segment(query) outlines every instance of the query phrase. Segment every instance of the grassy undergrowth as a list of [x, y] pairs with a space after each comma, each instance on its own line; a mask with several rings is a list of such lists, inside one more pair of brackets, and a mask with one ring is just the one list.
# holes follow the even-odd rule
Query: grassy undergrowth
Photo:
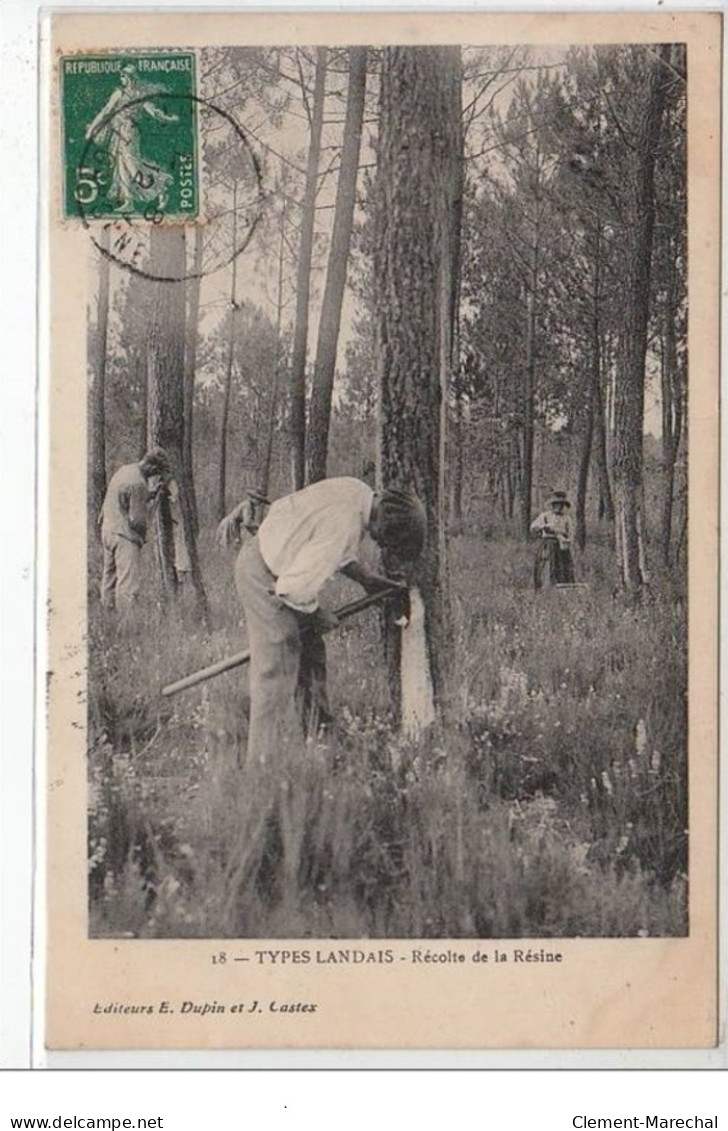
[[[168, 701], [158, 696], [162, 684], [246, 646], [228, 557], [211, 551], [204, 566], [216, 629], [208, 634], [196, 626], [184, 602], [166, 614], [148, 597], [135, 627], [123, 637], [103, 621], [91, 596], [89, 751], [90, 930], [93, 936], [180, 937], [481, 938], [682, 935], [687, 931], [686, 665], [684, 600], [667, 579], [657, 579], [648, 599], [635, 609], [613, 594], [610, 550], [593, 544], [579, 568], [589, 590], [530, 592], [531, 549], [518, 543], [459, 537], [452, 542], [458, 707], [450, 729], [413, 745], [394, 732], [388, 719], [386, 682], [376, 613], [366, 613], [329, 639], [330, 694], [339, 716], [335, 732], [325, 741], [286, 751], [276, 763], [241, 771], [246, 739], [247, 679], [243, 668]], [[330, 603], [348, 594], [340, 585]]]

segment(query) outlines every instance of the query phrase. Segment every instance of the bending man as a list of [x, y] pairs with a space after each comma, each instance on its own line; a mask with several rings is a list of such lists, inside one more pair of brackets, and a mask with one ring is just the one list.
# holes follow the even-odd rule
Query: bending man
[[338, 571], [373, 593], [392, 585], [392, 581], [367, 569], [359, 560], [363, 538], [367, 532], [377, 544], [406, 562], [419, 556], [427, 533], [424, 507], [414, 495], [395, 489], [377, 493], [355, 478], [325, 479], [273, 503], [256, 536], [242, 547], [235, 568], [236, 587], [245, 611], [251, 652], [250, 675], [251, 710], [248, 743], [248, 760], [264, 761], [287, 736], [301, 735], [301, 718], [305, 732], [312, 733], [327, 714], [325, 690], [325, 646], [321, 633], [337, 625], [335, 615], [319, 607], [319, 590]]
[[243, 501], [219, 523], [216, 535], [216, 542], [223, 547], [233, 545], [240, 547], [244, 538], [243, 531], [253, 536], [257, 533], [270, 502], [266, 495], [257, 488], [249, 488], [246, 492]]

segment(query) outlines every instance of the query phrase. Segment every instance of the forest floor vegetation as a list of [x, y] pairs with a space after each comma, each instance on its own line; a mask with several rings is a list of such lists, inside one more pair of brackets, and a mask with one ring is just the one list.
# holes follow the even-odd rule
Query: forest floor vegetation
[[[185, 592], [173, 607], [162, 608], [150, 592], [142, 601], [134, 625], [124, 633], [102, 615], [95, 592], [89, 599], [89, 928], [93, 937], [512, 938], [679, 936], [687, 932], [687, 670], [685, 594], [668, 575], [655, 578], [647, 599], [635, 606], [614, 592], [612, 549], [593, 542], [577, 565], [587, 590], [531, 590], [532, 546], [463, 535], [452, 539], [456, 707], [449, 727], [412, 743], [391, 726], [378, 612], [369, 610], [328, 638], [330, 695], [338, 721], [329, 736], [283, 752], [275, 762], [244, 768], [248, 701], [246, 669], [238, 669], [167, 701], [159, 695], [162, 685], [245, 647], [244, 621], [232, 582], [232, 559], [221, 551], [201, 548], [214, 631], [198, 627]], [[344, 582], [326, 603], [357, 595]]]

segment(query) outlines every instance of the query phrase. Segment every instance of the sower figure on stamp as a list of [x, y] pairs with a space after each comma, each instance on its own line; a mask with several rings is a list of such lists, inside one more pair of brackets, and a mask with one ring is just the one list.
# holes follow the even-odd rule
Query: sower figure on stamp
[[554, 491], [545, 511], [540, 514], [531, 524], [531, 532], [540, 536], [541, 543], [538, 549], [534, 569], [534, 584], [536, 591], [542, 587], [544, 569], [548, 567], [550, 584], [574, 584], [574, 568], [570, 545], [571, 541], [571, 529], [569, 516], [566, 512], [571, 506], [564, 491]]
[[107, 149], [112, 171], [110, 197], [118, 201], [116, 211], [132, 208], [136, 202], [155, 203], [161, 211], [166, 207], [172, 177], [154, 162], [140, 153], [140, 122], [145, 115], [164, 123], [177, 122], [177, 115], [168, 113], [154, 104], [153, 99], [165, 94], [165, 88], [140, 79], [133, 64], [128, 64], [120, 71], [120, 85], [112, 93], [104, 106], [89, 124], [85, 132], [86, 140], [93, 140], [99, 147]]
[[165, 483], [171, 474], [168, 458], [163, 449], [157, 448], [148, 451], [140, 462], [121, 466], [111, 478], [99, 517], [103, 550], [103, 573], [101, 587], [101, 600], [103, 608], [128, 613], [140, 593], [142, 581], [141, 552], [146, 540], [148, 517], [148, 505], [155, 477]]
[[245, 542], [235, 566], [235, 583], [246, 615], [250, 652], [250, 720], [248, 740], [248, 763], [263, 762], [289, 737], [314, 733], [327, 717], [325, 645], [321, 634], [338, 624], [335, 615], [319, 606], [319, 590], [339, 571], [371, 593], [390, 587], [393, 581], [371, 571], [359, 561], [365, 534], [403, 561], [414, 560], [423, 548], [427, 522], [421, 501], [408, 492], [392, 489], [376, 492], [355, 478], [334, 478], [321, 481], [273, 503], [255, 539]]

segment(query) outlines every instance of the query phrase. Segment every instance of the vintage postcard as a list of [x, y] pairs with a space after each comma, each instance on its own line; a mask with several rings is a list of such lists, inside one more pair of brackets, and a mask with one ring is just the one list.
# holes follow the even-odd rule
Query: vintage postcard
[[46, 1042], [49, 1049], [708, 1049], [717, 1043], [717, 735], [719, 172], [722, 17], [707, 13], [523, 14], [85, 13], [54, 13], [46, 19], [45, 211], [47, 222], [49, 415], [48, 926]]

